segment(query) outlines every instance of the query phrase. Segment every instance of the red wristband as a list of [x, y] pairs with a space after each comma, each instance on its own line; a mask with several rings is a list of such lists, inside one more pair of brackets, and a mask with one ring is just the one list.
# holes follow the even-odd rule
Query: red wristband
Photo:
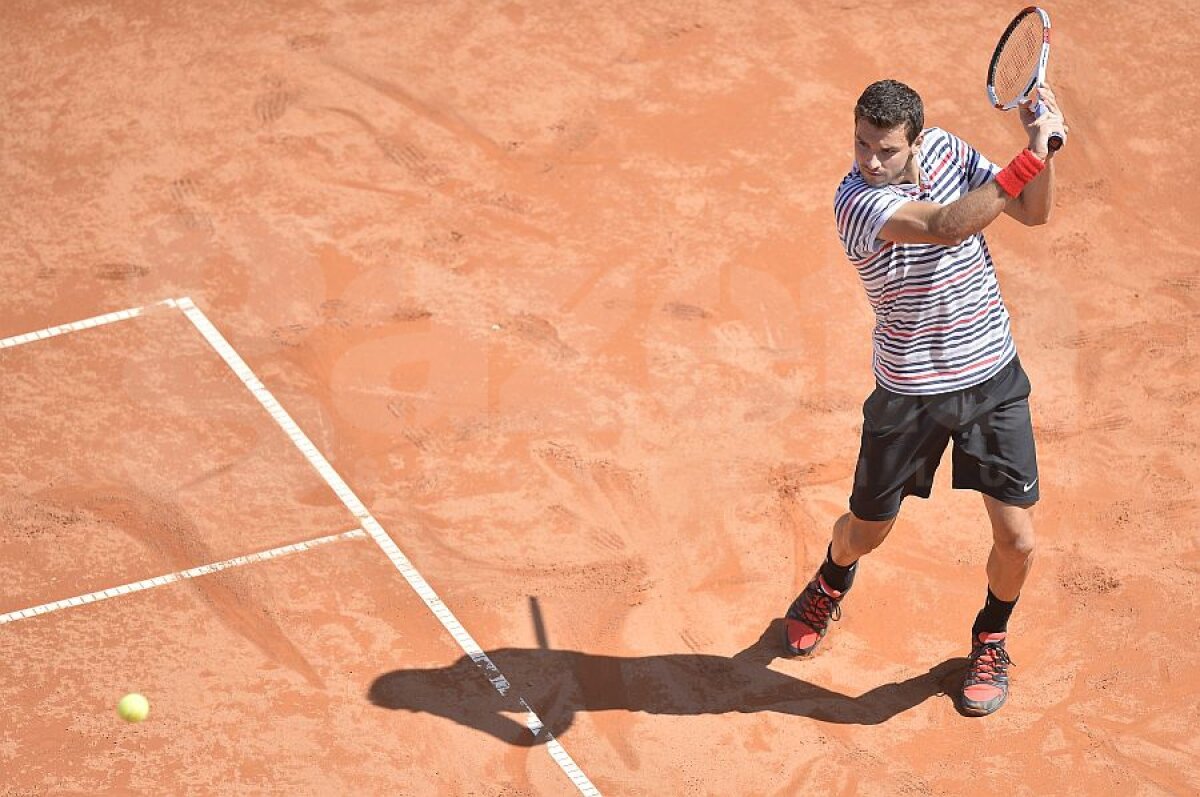
[[1029, 149], [1025, 149], [995, 176], [995, 180], [1010, 197], [1017, 197], [1026, 185], [1038, 175], [1045, 167], [1045, 162], [1032, 153]]

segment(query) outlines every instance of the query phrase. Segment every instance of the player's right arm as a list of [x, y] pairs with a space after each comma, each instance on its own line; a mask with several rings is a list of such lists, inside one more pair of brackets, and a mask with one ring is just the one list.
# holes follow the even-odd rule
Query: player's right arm
[[995, 180], [985, 182], [953, 202], [945, 205], [930, 202], [910, 201], [898, 208], [880, 230], [879, 238], [897, 243], [927, 243], [943, 245], [954, 245], [981, 231], [1004, 212], [1024, 224], [1031, 226], [1045, 223], [1048, 218], [1053, 195], [1053, 179], [1048, 142], [1050, 134], [1056, 130], [1067, 131], [1066, 125], [1052, 92], [1047, 88], [1040, 88], [1039, 95], [1047, 104], [1047, 110], [1040, 118], [1032, 113], [1028, 102], [1022, 105], [1021, 121], [1029, 138], [1028, 148], [1036, 158], [1046, 164], [1044, 171], [1029, 184], [1030, 190], [1011, 198]]
[[879, 238], [897, 243], [923, 243], [943, 245], [954, 245], [981, 231], [1005, 211], [1010, 198], [996, 182], [990, 180], [951, 203], [944, 205], [932, 202], [908, 201], [895, 211], [880, 230]]

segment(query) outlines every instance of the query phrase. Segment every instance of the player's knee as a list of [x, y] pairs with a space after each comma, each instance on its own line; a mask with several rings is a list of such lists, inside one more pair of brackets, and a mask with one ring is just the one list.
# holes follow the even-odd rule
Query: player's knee
[[849, 548], [859, 557], [867, 554], [879, 547], [887, 536], [895, 522], [895, 518], [875, 521], [861, 519], [848, 512], [840, 518], [838, 522], [842, 529]]
[[1014, 530], [1009, 533], [997, 534], [995, 538], [997, 552], [1006, 558], [1017, 561], [1024, 561], [1033, 557], [1035, 550], [1035, 538], [1032, 528], [1028, 529]]

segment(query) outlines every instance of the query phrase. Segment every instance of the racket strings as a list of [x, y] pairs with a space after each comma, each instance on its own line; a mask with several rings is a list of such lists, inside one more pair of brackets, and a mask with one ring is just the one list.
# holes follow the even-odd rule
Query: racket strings
[[1003, 45], [996, 60], [993, 83], [997, 97], [1004, 103], [1012, 102], [1022, 97], [1039, 65], [1045, 29], [1038, 14], [1028, 14], [1019, 22]]

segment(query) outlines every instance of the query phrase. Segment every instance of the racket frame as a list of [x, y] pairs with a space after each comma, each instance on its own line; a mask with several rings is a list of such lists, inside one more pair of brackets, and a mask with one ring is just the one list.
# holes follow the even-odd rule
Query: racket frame
[[[1036, 6], [1028, 6], [1020, 11], [1009, 24], [1000, 38], [990, 58], [986, 83], [989, 99], [995, 108], [1006, 111], [1015, 109], [1032, 94], [1035, 89], [1044, 84], [1047, 70], [1051, 36], [1051, 22], [1047, 12]], [[994, 84], [996, 67], [999, 56], [1005, 45], [1016, 29], [1029, 14], [1038, 14], [1043, 26], [1042, 41], [1037, 66], [1022, 92], [1014, 99], [1004, 103], [997, 95]], [[1065, 142], [1064, 134], [1053, 133], [1049, 145], [1051, 149], [1058, 150]], [[1040, 116], [1046, 109], [1040, 97], [1031, 109], [1035, 116]]]
[[[1044, 82], [1048, 62], [1051, 24], [1048, 13], [1036, 6], [1028, 6], [1018, 13], [1009, 24], [996, 45], [989, 63], [987, 78], [987, 88], [989, 99], [995, 108], [1008, 111], [1014, 109], [1040, 85]], [[1027, 16], [1035, 13], [1039, 15], [1043, 24], [1043, 36], [1037, 66], [1022, 92], [1015, 98], [1007, 102], [1001, 101], [997, 95], [994, 84], [996, 67], [999, 55], [1016, 29]]]

